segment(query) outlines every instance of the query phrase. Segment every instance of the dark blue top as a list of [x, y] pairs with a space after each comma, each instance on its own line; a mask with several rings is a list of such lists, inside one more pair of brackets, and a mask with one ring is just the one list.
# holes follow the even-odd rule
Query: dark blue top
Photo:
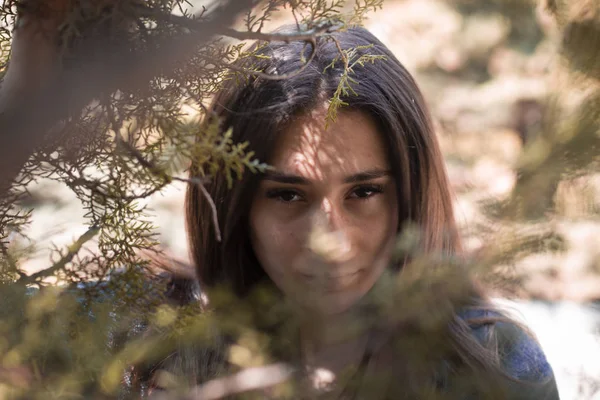
[[[546, 358], [542, 349], [537, 341], [516, 324], [506, 321], [497, 321], [492, 324], [480, 324], [476, 323], [470, 324], [471, 330], [480, 343], [485, 344], [491, 329], [494, 329], [498, 343], [498, 350], [500, 355], [501, 365], [506, 373], [516, 381], [509, 383], [510, 400], [523, 399], [559, 400], [559, 396], [552, 369]], [[502, 318], [503, 316], [495, 311], [476, 309], [466, 309], [458, 313], [468, 324], [470, 320], [476, 320], [482, 318]]]

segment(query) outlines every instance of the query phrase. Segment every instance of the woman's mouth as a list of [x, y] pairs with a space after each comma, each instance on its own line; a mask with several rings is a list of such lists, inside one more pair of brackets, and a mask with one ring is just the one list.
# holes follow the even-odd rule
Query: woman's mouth
[[363, 271], [359, 269], [351, 272], [332, 272], [324, 273], [321, 275], [301, 273], [302, 277], [306, 280], [311, 287], [320, 291], [329, 292], [335, 292], [342, 291], [354, 285], [358, 282], [362, 272]]

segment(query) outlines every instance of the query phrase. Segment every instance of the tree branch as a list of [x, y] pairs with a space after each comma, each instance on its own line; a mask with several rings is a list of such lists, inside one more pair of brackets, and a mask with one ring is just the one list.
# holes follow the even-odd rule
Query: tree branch
[[144, 167], [148, 169], [151, 173], [160, 178], [165, 180], [165, 182], [178, 181], [198, 186], [211, 208], [214, 228], [217, 241], [221, 241], [222, 237], [218, 221], [218, 212], [214, 201], [204, 186], [205, 181], [197, 177], [185, 178], [168, 175], [152, 162], [146, 159], [141, 152], [121, 137], [119, 133], [115, 130], [117, 142], [122, 147]]
[[55, 274], [58, 271], [64, 268], [74, 257], [81, 249], [83, 245], [93, 238], [99, 232], [100, 228], [97, 226], [92, 226], [70, 246], [69, 246], [66, 254], [61, 257], [61, 259], [50, 267], [30, 275], [21, 277], [16, 283], [26, 285], [36, 283], [41, 279]]
[[[220, 35], [225, 36], [243, 41], [248, 40], [255, 40], [273, 42], [279, 41], [288, 43], [294, 41], [311, 41], [320, 36], [330, 34], [340, 29], [342, 25], [329, 22], [309, 30], [290, 33], [265, 33], [258, 31], [240, 31], [227, 27], [216, 32]], [[174, 23], [194, 31], [202, 29], [204, 21], [196, 18], [192, 18], [156, 11], [144, 6], [139, 6], [144, 8], [143, 13], [145, 17], [160, 21]]]
[[[314, 58], [316, 54], [316, 39], [312, 39], [307, 41], [312, 45], [312, 50], [310, 55], [307, 61], [300, 68], [293, 72], [287, 74], [281, 75], [270, 74], [241, 67], [239, 67], [233, 64], [228, 64], [227, 68], [235, 71], [258, 77], [263, 79], [270, 80], [286, 80], [298, 75], [308, 67]], [[209, 57], [205, 57], [210, 61], [214, 63], [218, 63], [219, 61]]]
[[[285, 80], [293, 77], [304, 71], [314, 58], [316, 51], [316, 40], [318, 37], [330, 34], [341, 28], [341, 24], [328, 23], [313, 29], [291, 33], [266, 33], [251, 31], [239, 31], [232, 28], [225, 28], [217, 32], [221, 35], [244, 41], [245, 40], [253, 40], [271, 42], [283, 42], [287, 43], [295, 41], [303, 41], [312, 45], [312, 50], [310, 55], [304, 65], [298, 70], [288, 74], [282, 75], [267, 74], [262, 72], [247, 69], [230, 64], [226, 67], [232, 70], [269, 80]], [[146, 17], [159, 21], [171, 22], [195, 31], [202, 29], [203, 22], [197, 19], [169, 14], [148, 9], [144, 7]], [[221, 61], [209, 57], [205, 57], [210, 61], [217, 64]]]
[[[253, 0], [229, 0], [216, 10], [193, 33], [183, 33], [154, 39], [148, 50], [138, 51], [132, 50], [130, 44], [125, 40], [109, 46], [101, 38], [86, 45], [83, 54], [77, 54], [83, 60], [93, 60], [68, 70], [62, 70], [42, 87], [27, 93], [12, 92], [10, 86], [3, 84], [0, 90], [1, 103], [0, 110], [0, 197], [4, 197], [13, 181], [31, 154], [44, 143], [51, 142], [52, 136], [51, 128], [60, 121], [78, 115], [89, 102], [105, 93], [109, 93], [119, 89], [132, 90], [142, 90], [150, 79], [156, 76], [173, 70], [195, 54], [198, 48], [225, 27], [231, 25], [237, 16], [252, 6]], [[31, 58], [36, 58], [36, 48], [30, 44], [28, 50]], [[19, 65], [9, 65], [8, 73]], [[51, 67], [47, 65], [40, 65], [40, 70]], [[23, 71], [17, 71], [12, 74], [17, 75]], [[21, 75], [20, 79], [28, 79]]]
[[204, 181], [198, 177], [186, 178], [177, 177], [169, 175], [160, 168], [153, 162], [146, 159], [140, 151], [124, 139], [120, 133], [120, 128], [108, 101], [106, 103], [106, 109], [114, 132], [117, 145], [122, 148], [141, 165], [155, 176], [161, 179], [166, 183], [173, 181], [178, 181], [187, 183], [197, 185], [208, 202], [211, 208], [214, 228], [217, 241], [221, 241], [221, 233], [218, 222], [218, 212], [214, 201], [204, 186]]

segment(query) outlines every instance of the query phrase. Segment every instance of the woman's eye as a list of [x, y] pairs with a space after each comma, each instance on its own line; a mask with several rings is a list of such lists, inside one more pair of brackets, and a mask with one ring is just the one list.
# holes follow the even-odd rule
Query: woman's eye
[[366, 199], [383, 192], [383, 188], [378, 185], [371, 185], [367, 186], [361, 186], [354, 189], [350, 194], [350, 198], [362, 199]]
[[298, 192], [291, 190], [274, 190], [267, 192], [268, 199], [274, 199], [285, 203], [289, 203], [299, 201], [303, 198]]

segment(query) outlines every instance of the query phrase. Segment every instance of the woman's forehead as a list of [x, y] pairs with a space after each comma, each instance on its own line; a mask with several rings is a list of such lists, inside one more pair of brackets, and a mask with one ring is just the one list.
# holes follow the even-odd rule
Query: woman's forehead
[[389, 169], [382, 138], [374, 123], [368, 115], [359, 111], [345, 111], [338, 113], [335, 121], [326, 122], [327, 108], [323, 107], [297, 119], [287, 127], [277, 145], [271, 163], [278, 172], [303, 176], [309, 179], [323, 179], [327, 176], [338, 175], [351, 175], [367, 170], [385, 170]]

